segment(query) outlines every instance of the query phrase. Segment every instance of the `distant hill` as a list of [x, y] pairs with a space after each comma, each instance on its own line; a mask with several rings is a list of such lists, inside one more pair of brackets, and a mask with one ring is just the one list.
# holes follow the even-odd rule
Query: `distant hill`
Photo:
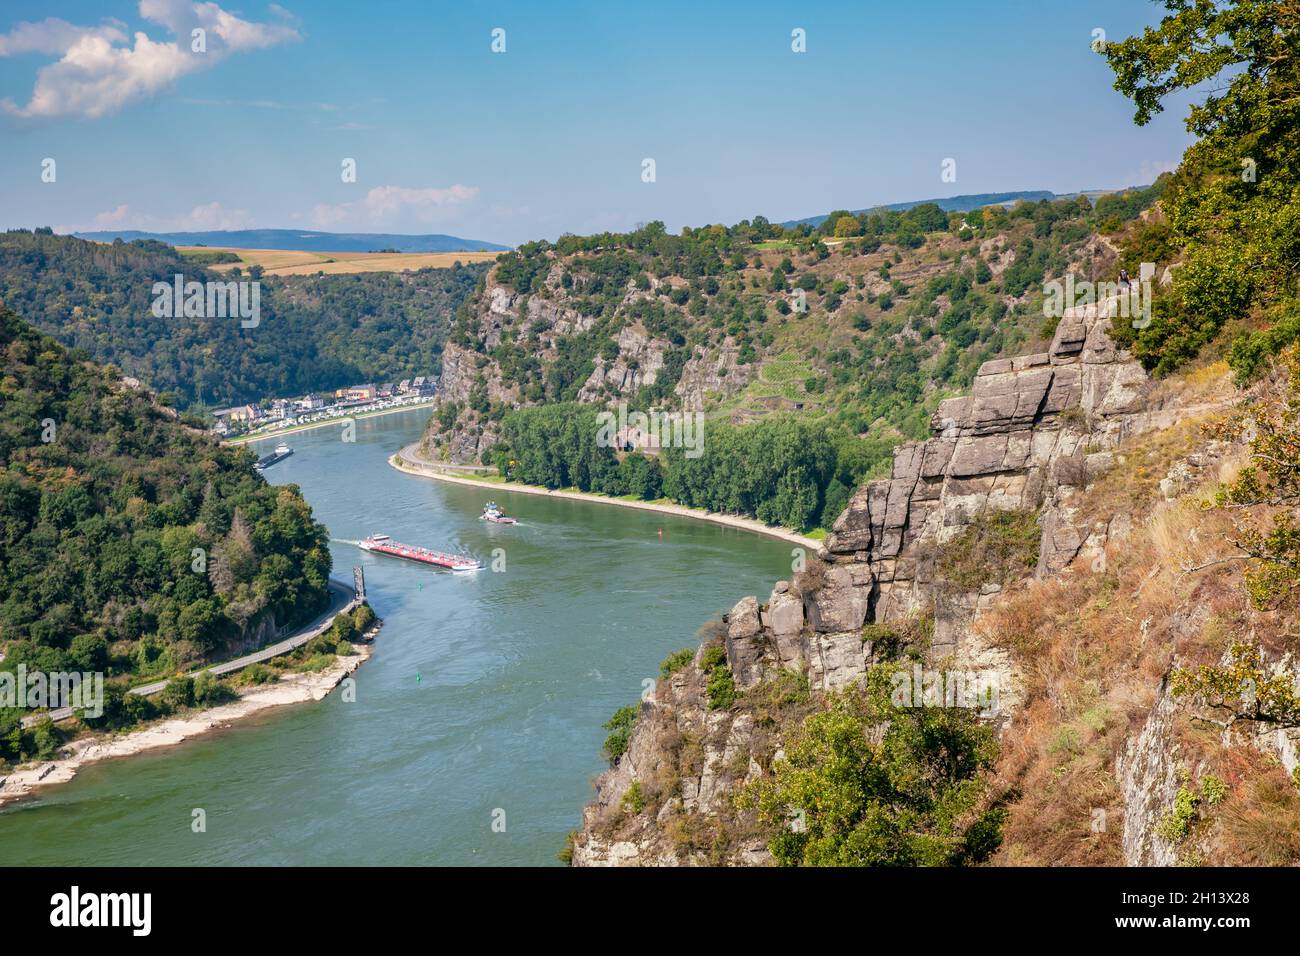
[[[989, 205], [1011, 203], [1019, 200], [1034, 201], [1057, 198], [1052, 192], [1044, 190], [961, 195], [943, 198], [927, 199], [874, 206], [861, 209], [848, 210], [856, 215], [868, 212], [889, 210], [901, 212], [926, 203], [935, 203], [945, 211], [966, 211]], [[780, 224], [786, 228], [791, 228], [806, 224], [815, 228], [825, 220], [827, 213], [806, 218], [786, 221]]]
[[257, 229], [249, 230], [158, 233], [130, 230], [74, 233], [79, 238], [101, 242], [111, 242], [119, 238], [126, 242], [143, 239], [151, 239], [178, 246], [193, 246], [197, 245], [253, 249], [299, 250], [318, 252], [367, 252], [385, 250], [404, 252], [503, 251], [510, 247], [494, 243], [439, 234], [417, 235], [354, 233], [336, 233], [283, 229]]
[[[1022, 200], [1032, 202], [1069, 198], [1085, 195], [1094, 201], [1099, 196], [1109, 192], [1121, 192], [1125, 190], [1091, 189], [1062, 194], [1058, 194], [1045, 190], [1036, 190], [960, 195], [943, 198], [927, 199], [875, 206], [850, 211], [856, 215], [878, 211], [904, 211], [926, 203], [934, 203], [947, 212], [971, 210], [995, 204], [1009, 204]], [[825, 220], [826, 214], [801, 219], [785, 221], [780, 225], [791, 228], [806, 224], [815, 228]], [[1129, 189], [1144, 189], [1146, 186], [1134, 186]]]

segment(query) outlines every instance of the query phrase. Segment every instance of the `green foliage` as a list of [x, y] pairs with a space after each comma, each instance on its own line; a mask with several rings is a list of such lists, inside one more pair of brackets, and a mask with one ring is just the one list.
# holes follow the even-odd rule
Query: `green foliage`
[[[1159, 239], [1166, 248], [1183, 248], [1186, 262], [1175, 274], [1171, 308], [1136, 336], [1135, 354], [1154, 372], [1169, 372], [1190, 360], [1230, 322], [1258, 310], [1267, 312], [1296, 299], [1296, 264], [1300, 254], [1300, 71], [1296, 57], [1294, 11], [1271, 0], [1238, 0], [1217, 4], [1178, 1], [1157, 27], [1119, 43], [1107, 43], [1105, 54], [1116, 76], [1115, 88], [1134, 101], [1138, 125], [1149, 122], [1171, 96], [1189, 92], [1202, 98], [1188, 109], [1187, 129], [1200, 138], [1188, 150], [1161, 198], [1170, 231]], [[1258, 352], [1274, 344], [1264, 337], [1237, 353], [1238, 374], [1258, 368]]]
[[1170, 690], [1177, 696], [1190, 698], [1220, 718], [1225, 727], [1240, 720], [1286, 728], [1300, 727], [1300, 697], [1296, 692], [1294, 679], [1288, 671], [1283, 670], [1275, 674], [1265, 665], [1259, 647], [1238, 641], [1229, 650], [1225, 664], [1205, 665], [1195, 668], [1175, 668], [1170, 677]]
[[254, 663], [243, 669], [240, 673], [239, 678], [242, 683], [249, 685], [259, 685], [277, 682], [279, 678], [275, 671], [261, 663]]
[[[224, 447], [175, 423], [138, 391], [119, 386], [115, 372], [95, 366], [0, 309], [0, 346], [6, 357], [0, 385], [0, 637], [6, 644], [5, 670], [22, 662], [42, 670], [103, 669], [109, 674], [163, 673], [212, 654], [267, 615], [285, 625], [317, 611], [326, 597], [330, 561], [325, 528], [316, 522], [296, 486], [272, 487], [253, 471], [250, 451]], [[128, 700], [121, 714], [141, 706]]]
[[862, 641], [872, 643], [872, 654], [879, 659], [889, 661], [905, 656], [922, 661], [933, 639], [935, 619], [932, 611], [914, 614], [902, 619], [885, 623], [869, 622], [864, 625], [862, 631]]
[[664, 659], [660, 666], [660, 677], [665, 680], [669, 678], [675, 673], [690, 664], [694, 658], [696, 652], [690, 648], [684, 648], [674, 652]]
[[1232, 512], [1235, 532], [1233, 543], [1250, 562], [1245, 579], [1253, 603], [1260, 608], [1269, 608], [1292, 600], [1300, 582], [1300, 525], [1297, 521], [1297, 505], [1300, 501], [1300, 346], [1292, 346], [1282, 355], [1279, 379], [1238, 418], [1227, 421], [1215, 430], [1216, 436], [1238, 440], [1248, 438], [1251, 459], [1231, 483], [1218, 490], [1216, 504]]
[[238, 263], [243, 262], [237, 253], [227, 250], [188, 250], [180, 253], [186, 261], [198, 266]]
[[722, 710], [730, 708], [737, 698], [733, 674], [728, 666], [719, 666], [709, 672], [706, 688], [709, 710]]
[[1277, 307], [1268, 328], [1254, 332], [1241, 332], [1233, 341], [1229, 351], [1228, 362], [1235, 374], [1237, 384], [1243, 387], [1260, 376], [1268, 367], [1271, 359], [1300, 340], [1300, 302], [1291, 301]]
[[623, 809], [628, 813], [634, 815], [639, 814], [645, 809], [646, 800], [639, 781], [633, 781], [625, 792], [621, 802]]
[[336, 646], [347, 644], [350, 652], [350, 642], [357, 639], [360, 635], [352, 616], [348, 614], [337, 614], [328, 632], [328, 636], [335, 642]]
[[30, 713], [21, 707], [0, 709], [0, 769], [7, 762], [16, 764], [34, 760], [46, 760], [55, 756], [63, 743], [63, 739], [53, 721], [47, 717], [26, 728], [21, 727], [21, 720]]
[[352, 611], [352, 619], [355, 633], [358, 637], [365, 634], [377, 622], [377, 616], [368, 603], [362, 603]]
[[1198, 824], [1205, 820], [1204, 808], [1217, 805], [1225, 799], [1228, 792], [1226, 784], [1219, 778], [1209, 774], [1202, 776], [1199, 794], [1187, 781], [1184, 773], [1184, 780], [1176, 794], [1173, 807], [1157, 824], [1156, 832], [1167, 841], [1176, 846], [1184, 842]]
[[210, 672], [204, 671], [194, 678], [192, 690], [194, 706], [203, 708], [212, 707], [231, 701], [237, 696], [230, 684]]
[[603, 726], [611, 732], [604, 741], [603, 751], [612, 766], [627, 750], [632, 732], [639, 715], [639, 706], [629, 705], [618, 709], [615, 713]]
[[169, 710], [175, 710], [195, 706], [195, 680], [187, 674], [173, 678], [159, 694], [159, 701]]
[[1001, 511], [981, 511], [961, 533], [941, 547], [937, 563], [939, 578], [963, 592], [975, 592], [987, 584], [1008, 585], [1026, 576], [1037, 566], [1041, 536], [1036, 512], [1030, 511]]
[[775, 832], [768, 846], [780, 865], [837, 866], [969, 865], [983, 862], [999, 844], [1003, 810], [987, 805], [987, 775], [997, 757], [995, 732], [967, 709], [895, 706], [890, 702], [890, 667], [876, 667], [870, 673], [865, 687], [848, 689], [828, 696], [825, 709], [808, 717], [794, 739], [785, 743], [785, 759], [774, 762], [772, 776], [754, 782], [737, 798], [740, 808], [757, 808], [759, 820]]
[[717, 643], [706, 648], [701, 656], [700, 668], [706, 674], [718, 667], [726, 664], [726, 652], [723, 643]]
[[665, 497], [687, 506], [756, 517], [765, 522], [803, 529], [838, 515], [848, 501], [848, 490], [888, 455], [888, 444], [858, 439], [822, 423], [812, 423], [793, 417], [773, 417], [743, 428], [713, 421], [705, 427], [702, 456], [688, 457], [683, 447], [666, 447], [657, 458], [631, 452], [619, 463], [617, 450], [601, 440], [597, 411], [587, 404], [567, 403], [521, 408], [507, 413], [502, 420], [501, 438], [491, 456], [505, 478], [552, 488], [570, 488], [614, 495], [631, 494], [649, 500]]
[[151, 313], [153, 283], [182, 273], [188, 281], [230, 281], [230, 276], [205, 270], [202, 262], [158, 241], [95, 243], [69, 237], [13, 230], [0, 234], [0, 301], [38, 328], [103, 363], [111, 363], [156, 390], [174, 394], [180, 407], [233, 405], [270, 396], [330, 390], [361, 381], [391, 381], [440, 371], [441, 348], [455, 311], [486, 270], [485, 266], [427, 269], [404, 273], [261, 277], [259, 326], [244, 330], [236, 318], [158, 318]]
[[700, 667], [706, 678], [706, 692], [709, 709], [714, 710], [730, 709], [737, 697], [733, 674], [727, 663], [725, 646], [721, 643], [708, 646], [702, 653]]
[[771, 417], [747, 426], [734, 426], [721, 422], [710, 422], [705, 434], [703, 454], [694, 458], [686, 457], [685, 449], [672, 447], [662, 452], [665, 468], [663, 488], [665, 497], [689, 507], [752, 516], [768, 523], [799, 529], [810, 528], [824, 513], [826, 489], [837, 475], [838, 449], [834, 433], [825, 425], [791, 417]]

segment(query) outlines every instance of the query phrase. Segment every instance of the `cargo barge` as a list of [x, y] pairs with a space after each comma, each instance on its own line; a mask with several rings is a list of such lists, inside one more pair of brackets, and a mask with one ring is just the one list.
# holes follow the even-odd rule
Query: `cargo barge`
[[286, 444], [282, 442], [276, 446], [273, 452], [259, 458], [255, 465], [256, 470], [261, 471], [292, 455], [294, 451]]
[[474, 557], [462, 554], [452, 554], [395, 542], [387, 534], [374, 534], [359, 542], [359, 547], [368, 552], [387, 555], [441, 568], [455, 572], [467, 572], [481, 570], [485, 567], [483, 563]]

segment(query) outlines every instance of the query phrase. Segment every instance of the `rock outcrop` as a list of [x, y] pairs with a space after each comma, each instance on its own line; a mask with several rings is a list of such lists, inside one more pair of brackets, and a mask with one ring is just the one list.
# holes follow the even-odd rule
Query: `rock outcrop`
[[[1017, 683], [1006, 651], [986, 645], [970, 624], [1000, 596], [998, 584], [963, 593], [936, 575], [937, 557], [983, 513], [1002, 510], [1034, 512], [1040, 529], [1038, 576], [1056, 574], [1129, 530], [1129, 517], [1119, 513], [1102, 522], [1076, 514], [1075, 495], [1114, 463], [1113, 449], [1132, 434], [1171, 424], [1179, 410], [1156, 408], [1146, 373], [1108, 337], [1109, 318], [1093, 309], [1067, 313], [1047, 352], [984, 363], [968, 396], [943, 401], [933, 419], [933, 438], [897, 447], [890, 476], [858, 489], [820, 551], [793, 580], [777, 582], [766, 602], [746, 596], [724, 618], [723, 647], [735, 686], [742, 691], [800, 670], [813, 690], [830, 691], [853, 684], [899, 647], [875, 646], [919, 618], [934, 621], [926, 656], [931, 665], [956, 666], [980, 672], [999, 686], [998, 714], [1017, 707]], [[627, 755], [597, 781], [597, 800], [588, 807], [573, 846], [574, 864], [645, 865], [709, 862], [696, 847], [669, 839], [689, 818], [694, 826], [717, 825], [718, 815], [734, 812], [718, 798], [723, 776], [734, 793], [779, 751], [779, 742], [759, 743], [745, 708], [709, 711], [698, 654], [695, 665], [664, 683], [643, 709]], [[1136, 823], [1124, 842], [1130, 862], [1168, 863], [1167, 849], [1152, 842], [1150, 817], [1169, 802], [1169, 768], [1157, 752], [1165, 739], [1159, 712], [1132, 743], [1121, 770]], [[633, 784], [664, 777], [659, 770], [682, 737], [695, 741], [704, 753], [676, 783], [655, 814], [627, 829], [629, 816], [620, 802]], [[767, 858], [762, 843], [742, 827], [722, 863], [763, 863]]]
[[934, 614], [931, 660], [961, 659], [971, 620], [998, 592], [994, 585], [966, 595], [935, 579], [935, 557], [981, 513], [1002, 510], [1038, 512], [1041, 531], [1039, 574], [1060, 572], [1086, 549], [1100, 551], [1108, 535], [1124, 524], [1076, 527], [1068, 498], [1110, 464], [1110, 448], [1152, 422], [1145, 400], [1149, 380], [1138, 364], [1115, 348], [1108, 333], [1109, 319], [1094, 309], [1071, 311], [1060, 323], [1048, 352], [986, 362], [978, 372], [970, 394], [942, 402], [932, 421], [934, 437], [896, 448], [890, 478], [870, 482], [856, 492], [816, 559], [825, 566], [793, 583], [779, 582], [765, 605], [746, 597], [728, 616], [728, 656], [738, 687], [749, 687], [782, 668], [806, 666], [813, 686], [828, 691], [858, 680], [873, 661], [873, 649], [862, 633], [864, 623], [888, 623], [919, 614]]

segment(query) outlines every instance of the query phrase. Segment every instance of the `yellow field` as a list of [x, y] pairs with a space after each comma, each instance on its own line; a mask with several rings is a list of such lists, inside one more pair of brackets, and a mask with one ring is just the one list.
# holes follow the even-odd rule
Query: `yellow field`
[[232, 252], [240, 257], [241, 263], [216, 264], [208, 267], [216, 271], [227, 271], [239, 265], [245, 266], [261, 265], [266, 275], [299, 275], [323, 272], [328, 274], [409, 271], [424, 268], [448, 268], [458, 261], [463, 265], [494, 260], [501, 253], [470, 251], [427, 253], [321, 253], [304, 251], [244, 249], [203, 246], [199, 247], [177, 246], [179, 252]]

